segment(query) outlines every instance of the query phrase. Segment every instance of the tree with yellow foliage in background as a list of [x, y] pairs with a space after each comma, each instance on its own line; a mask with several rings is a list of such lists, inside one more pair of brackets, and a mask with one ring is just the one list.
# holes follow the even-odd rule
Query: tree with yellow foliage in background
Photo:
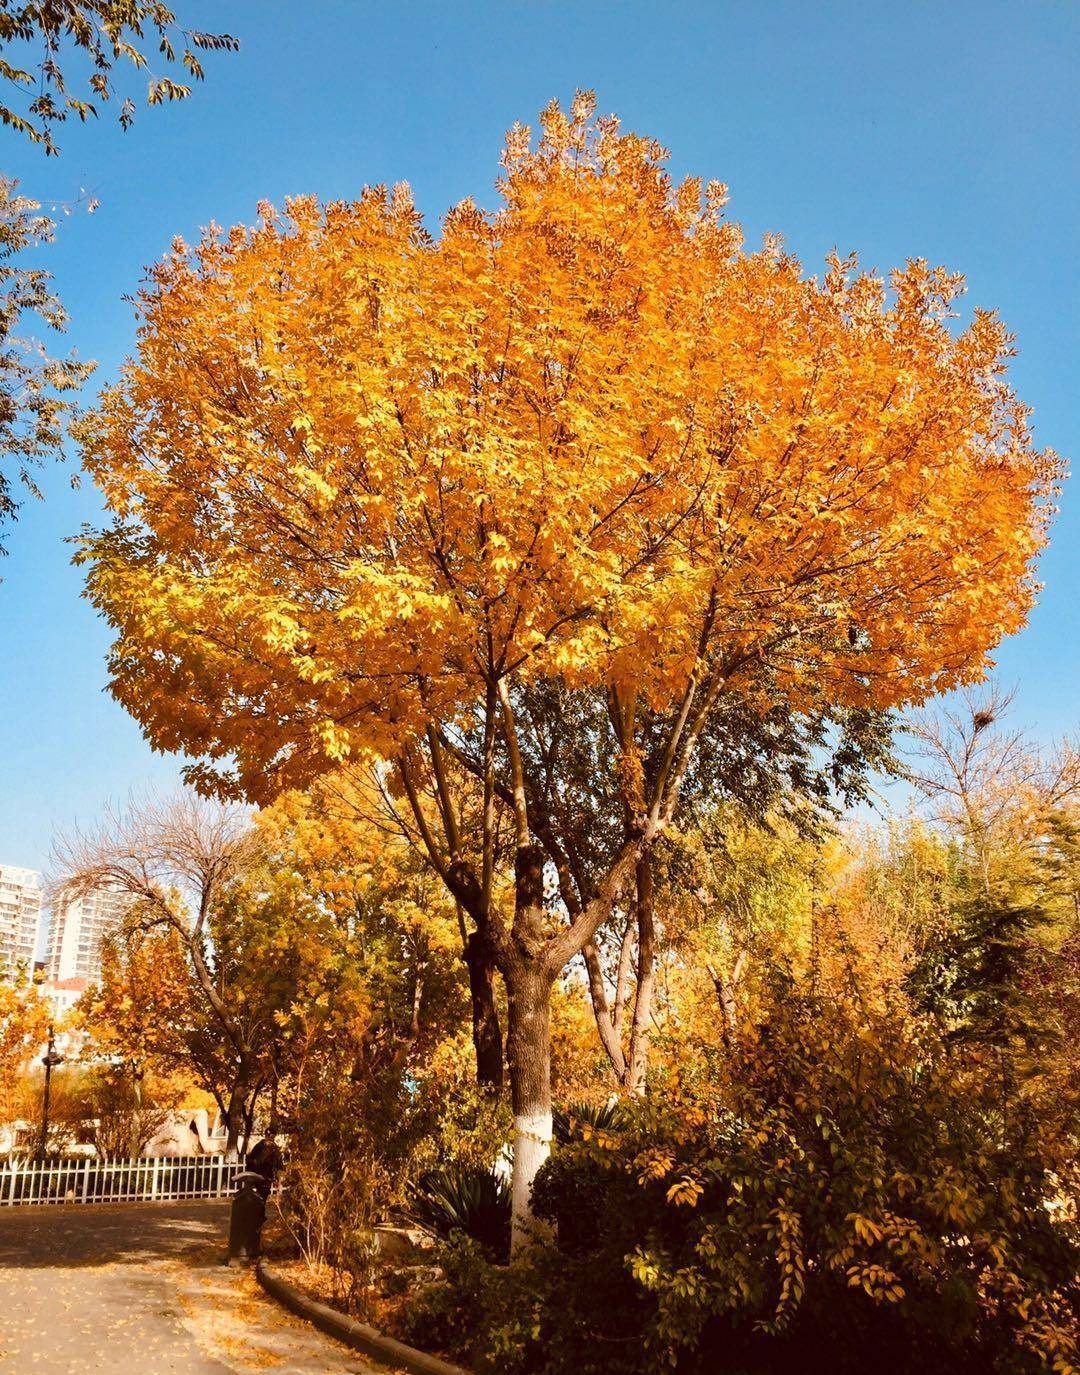
[[48, 1033], [49, 1007], [31, 980], [21, 971], [12, 971], [0, 966], [0, 1124], [7, 1125], [16, 1118], [20, 1076], [44, 1043]]
[[[996, 642], [1025, 623], [1060, 469], [1053, 455], [1038, 452], [1005, 374], [1011, 338], [994, 314], [979, 309], [962, 332], [948, 322], [962, 279], [915, 259], [885, 281], [835, 256], [822, 277], [809, 276], [775, 238], [751, 253], [723, 214], [724, 187], [671, 180], [656, 142], [624, 132], [580, 94], [569, 110], [545, 109], [539, 141], [517, 125], [506, 140], [496, 212], [457, 204], [436, 239], [424, 229], [407, 187], [367, 189], [354, 204], [291, 200], [282, 213], [264, 205], [257, 225], [175, 244], [139, 296], [139, 349], [84, 430], [85, 461], [115, 520], [82, 540], [90, 597], [115, 628], [110, 687], [157, 747], [197, 755], [194, 782], [261, 802], [352, 761], [373, 759], [413, 817], [432, 864], [490, 949], [508, 990], [508, 1055], [515, 1124], [515, 1241], [524, 1239], [531, 1185], [551, 1140], [549, 1016], [551, 985], [633, 886], [648, 901], [651, 845], [673, 823], [698, 744], [725, 699], [798, 715], [826, 704], [873, 711], [916, 701], [981, 676]], [[603, 873], [551, 895], [544, 876], [558, 866], [519, 731], [521, 694], [534, 685], [604, 696], [620, 775], [620, 841]], [[465, 737], [479, 741], [480, 817], [464, 830], [445, 776]], [[496, 838], [509, 834], [511, 882], [496, 882]]]

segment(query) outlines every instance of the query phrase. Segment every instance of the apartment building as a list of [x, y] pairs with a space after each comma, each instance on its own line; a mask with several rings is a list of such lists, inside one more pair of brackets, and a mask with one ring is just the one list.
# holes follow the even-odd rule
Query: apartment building
[[36, 954], [42, 909], [42, 895], [41, 876], [37, 871], [0, 863], [0, 970], [13, 970], [23, 965], [27, 972], [32, 972]]
[[103, 937], [116, 928], [129, 902], [127, 895], [108, 888], [101, 888], [80, 896], [59, 896], [53, 904], [47, 960], [48, 979], [54, 983], [75, 980], [98, 981], [101, 975], [101, 942]]

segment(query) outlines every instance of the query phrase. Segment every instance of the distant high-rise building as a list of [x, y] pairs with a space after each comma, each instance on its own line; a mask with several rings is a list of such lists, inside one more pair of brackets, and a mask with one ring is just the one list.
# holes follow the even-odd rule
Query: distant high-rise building
[[66, 896], [61, 893], [53, 904], [47, 964], [49, 980], [54, 982], [74, 979], [99, 980], [101, 975], [101, 942], [103, 937], [116, 928], [131, 901], [126, 894], [103, 886], [81, 896]]
[[37, 871], [8, 865], [0, 864], [0, 970], [24, 966], [28, 974], [32, 973], [37, 946], [42, 906], [41, 876]]

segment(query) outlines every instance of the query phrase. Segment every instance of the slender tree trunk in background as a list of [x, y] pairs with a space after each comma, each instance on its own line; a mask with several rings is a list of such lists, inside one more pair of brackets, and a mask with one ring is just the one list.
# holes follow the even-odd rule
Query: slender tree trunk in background
[[249, 1062], [247, 1055], [242, 1053], [235, 1077], [231, 1087], [229, 1100], [226, 1112], [227, 1126], [226, 1153], [231, 1154], [237, 1153], [243, 1127], [252, 1067]]
[[721, 1026], [723, 1042], [726, 1050], [730, 1053], [734, 1050], [736, 1037], [738, 1030], [738, 1015], [735, 994], [735, 990], [741, 978], [746, 962], [746, 955], [744, 950], [737, 956], [730, 977], [726, 977], [712, 966], [707, 966], [709, 974], [713, 982], [721, 1012], [722, 1021]]
[[226, 1112], [227, 1130], [226, 1153], [232, 1155], [237, 1153], [243, 1117], [243, 1098], [244, 1090], [242, 1082], [239, 1078], [233, 1083]]
[[250, 1151], [257, 1105], [261, 1090], [261, 1084], [249, 1095], [244, 1108], [244, 1133], [243, 1142], [245, 1154]]
[[723, 1038], [726, 1049], [730, 1052], [733, 1046], [737, 1025], [734, 997], [729, 983], [721, 979], [717, 981], [716, 986], [717, 994], [721, 1009]]
[[[203, 1086], [208, 1089], [214, 1099], [220, 1119], [227, 1127], [228, 1117], [228, 1105], [221, 1088], [218, 1084], [214, 1082], [208, 1074], [202, 1073], [201, 1078]], [[216, 1119], [208, 1118], [207, 1133], [216, 1123]]]
[[613, 1025], [616, 1036], [621, 1040], [626, 1010], [630, 993], [630, 974], [632, 962], [634, 937], [636, 926], [636, 914], [631, 912], [627, 917], [621, 942], [616, 978], [613, 1014]]
[[[620, 1084], [624, 1084], [627, 1071], [627, 1065], [618, 1029], [608, 1004], [600, 958], [595, 942], [589, 942], [583, 947], [582, 954], [587, 971], [592, 1008], [601, 1043], [609, 1060], [616, 1078]], [[616, 1012], [618, 1007], [618, 990], [616, 996]]]
[[542, 959], [517, 960], [508, 981], [508, 1048], [513, 1116], [512, 1221], [511, 1255], [517, 1255], [530, 1242], [535, 1224], [531, 1223], [531, 1192], [536, 1175], [550, 1154], [552, 1135], [551, 1063], [550, 1058], [550, 1001], [552, 982]]
[[474, 1048], [476, 1057], [477, 1082], [481, 1087], [495, 1089], [502, 1086], [504, 1076], [502, 1035], [495, 995], [496, 966], [489, 942], [477, 930], [467, 938], [464, 955], [469, 974]]
[[644, 1087], [648, 1064], [648, 1055], [655, 976], [655, 955], [656, 951], [654, 889], [651, 855], [647, 848], [639, 858], [636, 869], [638, 938], [637, 979], [627, 1072], [626, 1085], [632, 1092], [641, 1093]]

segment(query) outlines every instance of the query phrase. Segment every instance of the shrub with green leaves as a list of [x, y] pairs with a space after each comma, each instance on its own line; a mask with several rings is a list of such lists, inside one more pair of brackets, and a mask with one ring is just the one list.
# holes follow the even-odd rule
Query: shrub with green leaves
[[869, 1015], [857, 1002], [818, 1004], [779, 989], [765, 1024], [743, 1042], [715, 1097], [692, 1085], [670, 1105], [651, 1109], [616, 1154], [654, 1204], [649, 1235], [629, 1252], [630, 1271], [656, 1301], [649, 1337], [655, 1350], [694, 1350], [708, 1367], [709, 1353], [736, 1352], [749, 1369], [795, 1369], [807, 1347], [829, 1354], [833, 1370], [860, 1369], [870, 1349], [878, 1370], [910, 1371], [926, 1359], [939, 1370], [1070, 1369], [1075, 1360], [1077, 1237], [1053, 1222], [1049, 1211], [1057, 1186], [1036, 1127], [1016, 1100], [1004, 1114], [995, 1059], [965, 1054], [943, 1042], [936, 1028], [901, 1014]]
[[554, 1247], [538, 1247], [512, 1266], [496, 1265], [476, 1242], [459, 1232], [436, 1250], [444, 1279], [417, 1292], [398, 1320], [400, 1336], [425, 1350], [446, 1352], [463, 1361], [475, 1375], [523, 1375], [527, 1372], [556, 1372], [566, 1375], [639, 1375], [645, 1370], [655, 1371], [655, 1365], [643, 1364], [642, 1329], [648, 1313], [640, 1290], [619, 1267], [596, 1267], [591, 1257], [568, 1257]]
[[469, 1269], [469, 1305], [474, 1318], [466, 1353], [479, 1371], [542, 1375], [675, 1370], [682, 1375], [805, 1375], [808, 1360], [835, 1375], [864, 1371], [869, 1358], [877, 1375], [906, 1375], [923, 1364], [944, 1375], [1076, 1371], [1079, 1245], [1069, 1201], [1062, 1199], [1063, 1145], [1045, 1139], [1021, 1096], [1003, 1101], [999, 1061], [994, 1049], [958, 1043], [931, 1018], [900, 1010], [870, 1011], [854, 996], [817, 1000], [778, 980], [757, 1026], [745, 1030], [728, 1056], [708, 1046], [691, 1047], [656, 1074], [649, 1094], [614, 1131], [592, 1131], [556, 1152], [537, 1180], [533, 1201], [558, 1238], [509, 1272]]

